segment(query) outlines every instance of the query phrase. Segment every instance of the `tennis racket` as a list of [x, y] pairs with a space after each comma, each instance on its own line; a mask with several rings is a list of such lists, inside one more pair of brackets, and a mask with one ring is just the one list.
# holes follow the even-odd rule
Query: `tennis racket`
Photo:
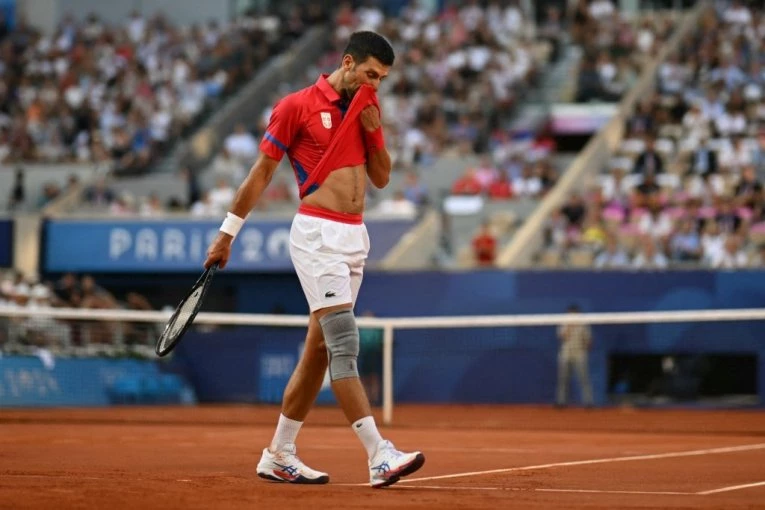
[[215, 263], [205, 270], [193, 286], [189, 292], [180, 303], [169, 320], [157, 342], [156, 347], [156, 353], [160, 358], [171, 352], [180, 341], [183, 336], [192, 323], [202, 304], [206, 293], [211, 284], [214, 275], [218, 268], [218, 263]]

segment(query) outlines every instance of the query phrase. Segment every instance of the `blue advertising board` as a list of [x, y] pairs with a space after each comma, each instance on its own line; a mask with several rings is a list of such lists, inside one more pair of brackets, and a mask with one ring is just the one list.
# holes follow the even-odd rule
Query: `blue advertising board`
[[116, 404], [189, 404], [197, 402], [192, 389], [183, 378], [175, 374], [162, 372], [157, 362], [146, 360], [89, 358], [85, 359], [57, 358], [50, 357], [46, 360], [35, 356], [2, 356], [0, 360], [0, 408], [10, 407], [51, 406], [104, 406]]
[[11, 220], [0, 219], [0, 267], [11, 267], [13, 262], [13, 221]]
[[[198, 271], [204, 262], [208, 245], [217, 234], [221, 222], [188, 220], [172, 221], [100, 221], [55, 220], [46, 222], [43, 261], [43, 272], [181, 272]], [[289, 253], [289, 234], [291, 222], [287, 220], [251, 221], [242, 230], [233, 245], [227, 271], [287, 271], [292, 269]], [[411, 226], [412, 221], [390, 221], [368, 222], [367, 226], [374, 240], [369, 260], [381, 259], [385, 254]]]

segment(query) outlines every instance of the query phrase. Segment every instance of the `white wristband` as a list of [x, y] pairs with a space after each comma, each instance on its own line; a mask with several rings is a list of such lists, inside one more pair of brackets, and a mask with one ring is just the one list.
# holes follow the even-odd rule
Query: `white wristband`
[[241, 218], [230, 212], [228, 212], [219, 230], [235, 238], [243, 225], [245, 220]]

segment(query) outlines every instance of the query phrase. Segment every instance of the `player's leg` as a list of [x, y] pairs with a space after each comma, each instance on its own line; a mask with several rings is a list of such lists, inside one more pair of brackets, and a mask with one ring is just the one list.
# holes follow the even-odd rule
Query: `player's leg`
[[293, 420], [304, 421], [314, 402], [321, 388], [326, 372], [328, 360], [328, 356], [321, 327], [316, 317], [312, 314], [310, 318], [304, 349], [301, 357], [285, 389], [282, 405], [282, 414]]
[[[310, 469], [297, 457], [295, 443], [301, 427], [320, 390], [327, 368], [327, 353], [321, 328], [316, 317], [312, 315], [310, 319], [303, 353], [285, 389], [282, 405], [282, 409], [271, 444], [263, 452], [257, 471], [259, 476], [266, 479], [296, 483], [327, 483], [329, 479], [328, 474]], [[317, 306], [317, 294], [316, 283], [313, 278], [313, 269], [317, 262], [312, 255], [317, 246], [315, 242], [321, 238], [320, 225], [311, 219], [298, 214], [293, 222], [290, 234], [290, 253], [306, 297], [311, 307]]]
[[365, 226], [347, 227], [345, 235], [339, 236], [338, 243], [330, 243], [337, 248], [342, 245], [347, 251], [340, 264], [332, 273], [347, 275], [346, 279], [333, 278], [337, 295], [347, 299], [343, 305], [319, 309], [314, 312], [321, 324], [329, 356], [329, 368], [333, 391], [345, 415], [368, 454], [370, 474], [370, 484], [374, 487], [383, 487], [395, 483], [402, 477], [417, 471], [424, 463], [424, 455], [420, 452], [403, 453], [397, 450], [390, 441], [384, 440], [380, 434], [371, 411], [371, 407], [358, 374], [359, 334], [353, 310], [363, 276], [363, 267], [369, 248], [369, 243]]
[[566, 405], [568, 397], [568, 392], [570, 373], [570, 365], [567, 357], [559, 353], [558, 362], [558, 374], [556, 398], [556, 403], [558, 406], [562, 406]]
[[591, 383], [589, 375], [588, 360], [587, 354], [585, 353], [578, 357], [575, 363], [575, 367], [581, 391], [582, 399], [586, 406], [592, 406], [594, 401]]

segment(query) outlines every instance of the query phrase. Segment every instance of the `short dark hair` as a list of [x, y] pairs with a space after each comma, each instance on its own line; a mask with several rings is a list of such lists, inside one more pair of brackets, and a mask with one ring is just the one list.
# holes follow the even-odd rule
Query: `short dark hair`
[[569, 305], [567, 311], [573, 313], [578, 312], [580, 311], [580, 307], [576, 304], [575, 303]]
[[370, 56], [378, 59], [384, 66], [392, 66], [395, 58], [393, 49], [388, 41], [382, 36], [374, 32], [368, 31], [359, 31], [352, 34], [344, 51], [343, 55], [350, 54], [356, 63], [364, 63]]

